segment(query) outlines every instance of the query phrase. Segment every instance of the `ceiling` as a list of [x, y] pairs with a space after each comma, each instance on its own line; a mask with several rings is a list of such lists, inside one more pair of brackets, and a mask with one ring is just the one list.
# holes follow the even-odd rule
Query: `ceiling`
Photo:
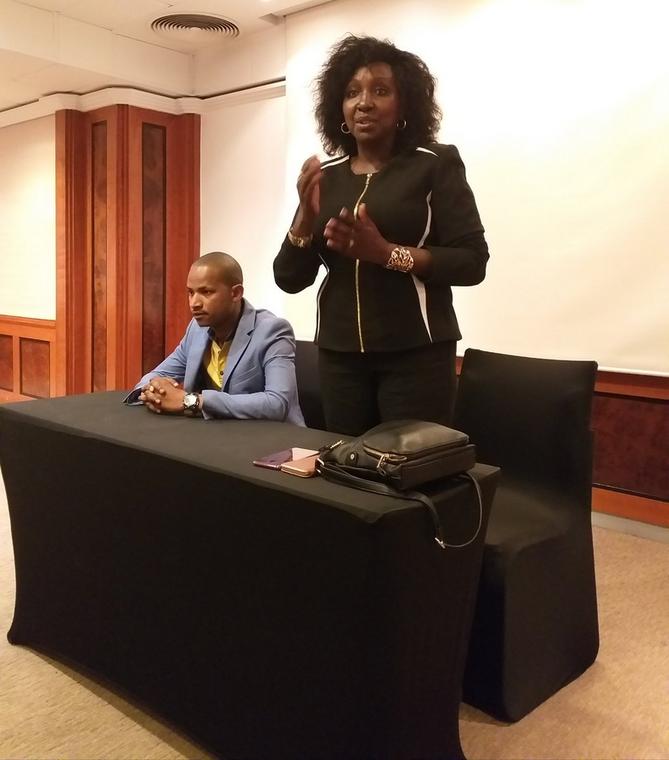
[[[43, 96], [58, 92], [85, 93], [111, 86], [127, 86], [175, 96], [197, 94], [193, 90], [193, 60], [202, 50], [239, 44], [239, 40], [282, 23], [285, 16], [308, 7], [322, 4], [329, 0], [0, 0], [0, 111], [37, 100]], [[176, 34], [161, 34], [151, 29], [151, 21], [165, 15], [186, 13], [213, 15], [234, 23], [239, 29], [238, 38], [199, 30], [177, 30]]]

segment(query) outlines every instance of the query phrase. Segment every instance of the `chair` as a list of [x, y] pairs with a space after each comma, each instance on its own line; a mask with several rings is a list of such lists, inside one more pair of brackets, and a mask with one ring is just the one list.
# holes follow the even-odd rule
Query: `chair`
[[599, 642], [591, 521], [592, 436], [589, 424], [597, 363], [590, 361], [566, 361], [520, 357], [469, 349], [465, 353], [459, 381], [453, 427], [465, 431], [477, 446], [477, 460], [503, 468], [487, 529], [482, 570], [463, 688], [464, 701], [504, 721], [517, 721], [587, 669], [596, 659]]
[[312, 341], [297, 340], [295, 362], [299, 401], [308, 428], [325, 430], [325, 418], [321, 398], [318, 368], [318, 348]]

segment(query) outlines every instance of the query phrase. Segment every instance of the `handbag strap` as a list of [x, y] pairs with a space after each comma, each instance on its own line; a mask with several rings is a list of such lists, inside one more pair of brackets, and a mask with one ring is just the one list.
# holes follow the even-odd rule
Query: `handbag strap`
[[440, 517], [432, 500], [427, 495], [417, 491], [400, 491], [385, 484], [360, 477], [347, 472], [337, 464], [318, 459], [318, 471], [333, 482], [354, 487], [358, 489], [402, 499], [421, 502], [427, 508], [433, 522], [435, 535], [434, 539], [441, 549], [452, 548], [463, 548], [471, 544], [477, 537], [481, 528], [483, 513], [483, 503], [481, 490], [477, 480], [468, 472], [460, 473], [473, 482], [476, 491], [479, 509], [478, 525], [473, 536], [463, 543], [459, 544], [450, 544], [444, 540]]

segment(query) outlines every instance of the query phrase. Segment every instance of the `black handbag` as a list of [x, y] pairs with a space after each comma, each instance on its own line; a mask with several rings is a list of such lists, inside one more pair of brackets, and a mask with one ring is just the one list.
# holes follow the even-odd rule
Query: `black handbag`
[[[479, 533], [482, 516], [482, 501], [478, 482], [466, 472], [475, 465], [475, 448], [466, 434], [439, 424], [417, 420], [395, 420], [378, 425], [349, 442], [338, 441], [322, 451], [317, 461], [317, 471], [326, 479], [363, 490], [420, 502], [429, 509], [435, 528], [435, 540], [441, 548], [458, 548], [470, 544]], [[474, 536], [462, 545], [447, 544], [443, 537], [440, 520], [433, 502], [426, 494], [411, 490], [423, 484], [464, 473], [474, 483], [479, 501], [479, 525]]]

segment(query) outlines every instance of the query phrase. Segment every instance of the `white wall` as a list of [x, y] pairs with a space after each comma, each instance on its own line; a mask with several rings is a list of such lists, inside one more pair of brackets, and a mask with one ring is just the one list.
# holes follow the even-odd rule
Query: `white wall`
[[2, 169], [0, 187], [0, 314], [33, 318], [55, 319], [56, 311], [55, 142], [55, 116], [49, 116], [0, 129], [0, 165]]
[[[540, 356], [597, 359], [602, 367], [669, 372], [669, 213], [669, 62], [665, 39], [669, 21], [669, 4], [664, 0], [641, 0], [633, 4], [591, 0], [454, 0], [450, 3], [408, 0], [339, 0], [287, 18], [287, 188], [293, 184], [297, 169], [314, 144], [309, 85], [332, 43], [348, 31], [390, 38], [399, 46], [420, 54], [439, 79], [439, 99], [445, 114], [440, 140], [459, 146], [487, 233], [491, 256], [486, 282], [475, 288], [456, 288], [455, 301], [464, 337], [459, 353], [468, 345], [492, 350]], [[313, 312], [301, 306], [290, 313], [297, 331], [314, 320]]]
[[234, 95], [222, 97], [220, 109], [202, 115], [201, 165], [201, 253], [221, 249], [238, 259], [244, 271], [246, 296], [257, 307], [268, 308], [279, 314], [283, 314], [283, 295], [273, 283], [272, 262], [285, 234], [278, 208], [284, 193], [285, 163], [285, 101], [282, 85], [259, 96], [244, 100]]
[[285, 25], [279, 25], [248, 36], [228, 41], [225, 46], [205, 48], [194, 57], [194, 90], [199, 96], [203, 96], [227, 92], [285, 77]]

